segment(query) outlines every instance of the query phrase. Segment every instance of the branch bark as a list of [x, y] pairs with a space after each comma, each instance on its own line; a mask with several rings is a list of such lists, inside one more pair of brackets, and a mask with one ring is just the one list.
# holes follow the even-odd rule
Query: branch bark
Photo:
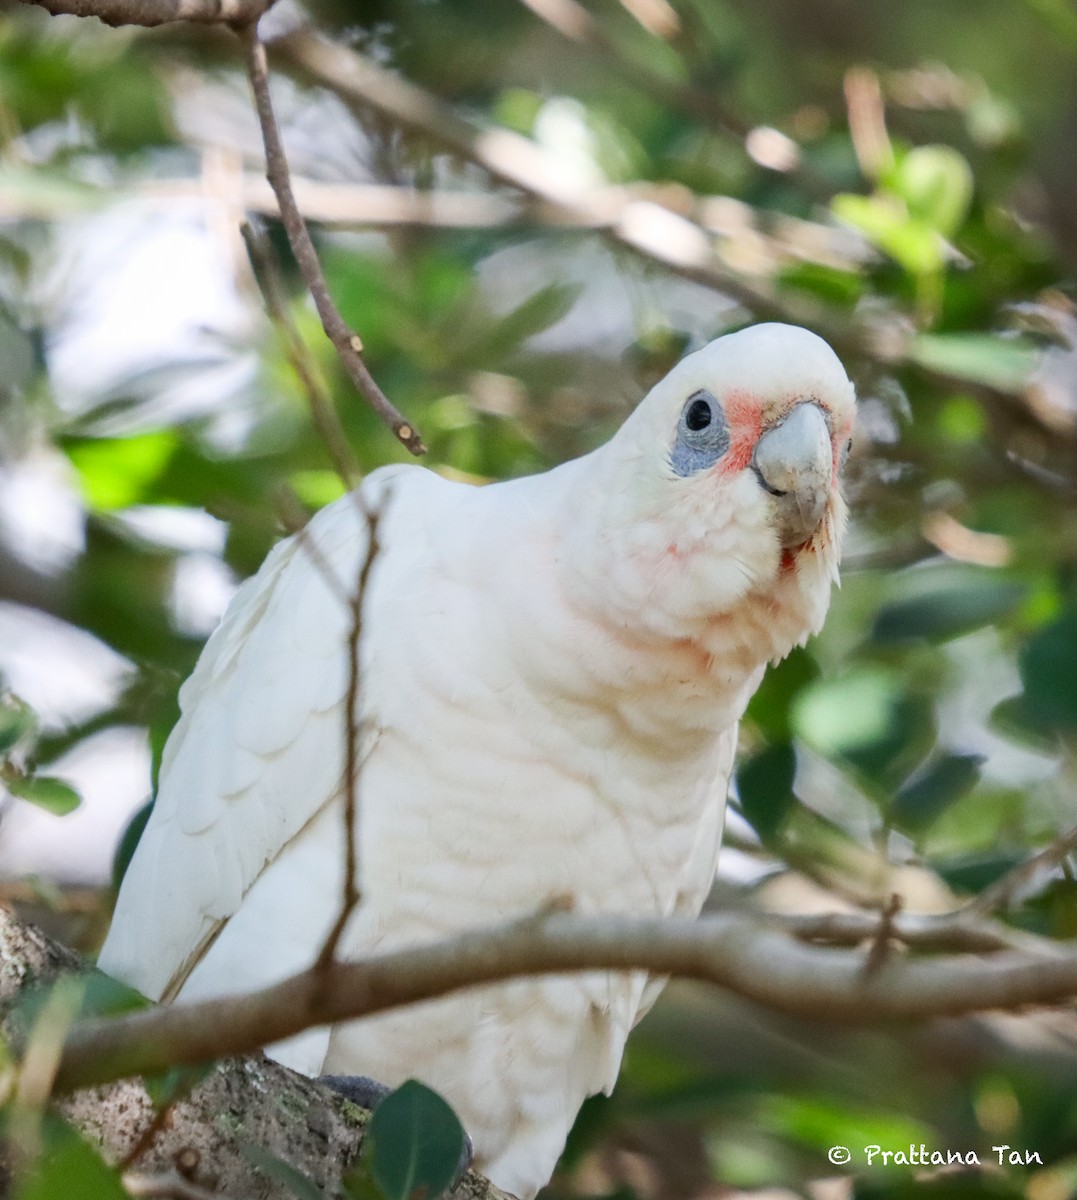
[[21, 0], [42, 8], [53, 15], [69, 15], [79, 17], [95, 17], [113, 28], [128, 25], [151, 27], [177, 22], [241, 25], [256, 21], [275, 0]]
[[[340, 1177], [361, 1148], [366, 1112], [321, 1085], [259, 1055], [220, 1062], [190, 1094], [170, 1105], [165, 1121], [124, 1181], [132, 1195], [153, 1196], [177, 1195], [189, 1200], [208, 1195], [236, 1200], [296, 1200], [289, 1186], [258, 1171], [243, 1148], [256, 1145], [300, 1171], [329, 1199], [340, 1195]], [[60, 1114], [98, 1144], [109, 1163], [122, 1164], [153, 1122], [155, 1110], [140, 1079], [74, 1093], [60, 1102]], [[50, 981], [63, 973], [87, 970], [87, 963], [0, 907], [0, 1009], [9, 1010], [27, 986]], [[455, 1200], [509, 1200], [479, 1175], [468, 1174], [453, 1194]]]
[[275, 986], [234, 998], [150, 1010], [114, 1020], [93, 1020], [75, 1027], [66, 1044], [56, 1080], [61, 1091], [185, 1063], [195, 1063], [280, 1040], [311, 1026], [337, 1022], [436, 997], [463, 988], [516, 977], [576, 970], [637, 969], [713, 983], [775, 1010], [845, 1022], [918, 1018], [1059, 1002], [1077, 994], [1077, 948], [1049, 946], [1046, 950], [1000, 951], [985, 959], [968, 956], [913, 957], [897, 951], [867, 975], [864, 952], [809, 945], [774, 919], [730, 913], [698, 920], [596, 917], [550, 912], [358, 962], [336, 962], [300, 973]]

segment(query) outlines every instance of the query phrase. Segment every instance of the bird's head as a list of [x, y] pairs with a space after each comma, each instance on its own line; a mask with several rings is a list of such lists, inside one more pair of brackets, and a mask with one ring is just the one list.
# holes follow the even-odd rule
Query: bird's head
[[604, 480], [613, 509], [610, 525], [633, 529], [629, 556], [659, 604], [666, 592], [674, 609], [724, 611], [753, 593], [770, 592], [785, 574], [818, 581], [818, 591], [835, 575], [845, 517], [840, 478], [852, 431], [855, 404], [854, 389], [836, 355], [824, 341], [808, 331], [783, 324], [762, 324], [722, 337], [683, 359], [652, 389], [606, 449], [612, 473]]

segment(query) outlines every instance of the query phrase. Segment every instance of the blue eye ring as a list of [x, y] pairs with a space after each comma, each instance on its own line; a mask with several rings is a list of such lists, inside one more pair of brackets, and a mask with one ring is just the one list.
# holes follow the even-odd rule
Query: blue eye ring
[[712, 466], [719, 460], [729, 447], [730, 437], [723, 410], [715, 397], [705, 389], [698, 389], [689, 396], [683, 405], [678, 422], [675, 441], [670, 454], [669, 464], [676, 475], [687, 477]]

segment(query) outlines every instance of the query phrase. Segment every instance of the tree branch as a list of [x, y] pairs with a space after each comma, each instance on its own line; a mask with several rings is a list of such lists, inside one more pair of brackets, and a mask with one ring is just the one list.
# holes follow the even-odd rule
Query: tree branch
[[1060, 868], [1069, 855], [1077, 848], [1077, 826], [1061, 835], [1045, 848], [1010, 870], [979, 894], [969, 905], [969, 911], [978, 915], [983, 915], [1008, 909], [1020, 898], [1024, 898], [1037, 889], [1045, 886], [1047, 878], [1053, 876]]
[[258, 35], [256, 21], [239, 31], [246, 44], [248, 73], [261, 129], [266, 158], [266, 175], [278, 201], [282, 221], [294, 256], [313, 299], [325, 332], [335, 347], [345, 369], [360, 393], [389, 426], [404, 446], [417, 456], [426, 450], [418, 433], [383, 393], [363, 360], [361, 339], [346, 323], [333, 301], [318, 257], [294, 196], [287, 161], [271, 100], [265, 48]]
[[54, 16], [96, 17], [105, 24], [114, 27], [129, 25], [151, 27], [177, 22], [213, 24], [245, 25], [257, 21], [275, 0], [21, 0], [25, 3], [41, 7]]
[[686, 216], [677, 203], [691, 197], [677, 188], [673, 203], [638, 196], [631, 188], [614, 186], [595, 189], [565, 183], [557, 158], [526, 137], [504, 128], [481, 128], [420, 87], [312, 30], [302, 29], [274, 41], [274, 49], [308, 77], [331, 89], [348, 103], [382, 113], [387, 119], [482, 167], [496, 181], [519, 190], [545, 206], [548, 224], [592, 225], [608, 240], [676, 275], [725, 294], [747, 307], [757, 317], [806, 325], [821, 333], [840, 353], [863, 356], [887, 368], [908, 367], [927, 379], [1007, 404], [1024, 389], [979, 384], [920, 364], [913, 354], [914, 328], [893, 320], [851, 322], [848, 314], [807, 296], [780, 290], [765, 279], [751, 278], [723, 262], [710, 235], [689, 202]]
[[311, 1026], [338, 1022], [437, 997], [459, 989], [516, 977], [582, 970], [643, 970], [713, 983], [775, 1010], [843, 1022], [938, 1016], [979, 1010], [1055, 1003], [1077, 995], [1077, 949], [1066, 945], [1052, 955], [1003, 950], [986, 959], [949, 956], [922, 958], [894, 953], [866, 976], [862, 952], [810, 946], [765, 917], [725, 914], [700, 919], [637, 919], [546, 912], [496, 927], [355, 962], [334, 962], [321, 969], [312, 968], [266, 989], [236, 997], [153, 1009], [112, 1020], [93, 1020], [75, 1026], [65, 1046], [56, 1079], [60, 1091], [252, 1049], [291, 1036]]
[[325, 972], [334, 961], [341, 936], [362, 895], [358, 879], [357, 830], [361, 765], [359, 758], [361, 727], [361, 647], [365, 602], [372, 568], [380, 550], [378, 535], [381, 507], [371, 508], [357, 491], [355, 501], [367, 523], [367, 548], [361, 564], [357, 584], [349, 603], [351, 623], [348, 647], [348, 681], [345, 706], [344, 820], [345, 864], [342, 899], [339, 913], [315, 961], [314, 970]]
[[267, 314], [281, 334], [285, 353], [306, 394], [313, 420], [343, 485], [349, 492], [359, 484], [362, 472], [352, 452], [343, 428], [307, 348], [289, 315], [272, 249], [263, 229], [254, 227], [250, 221], [243, 221], [240, 231], [246, 246], [255, 278], [260, 288]]

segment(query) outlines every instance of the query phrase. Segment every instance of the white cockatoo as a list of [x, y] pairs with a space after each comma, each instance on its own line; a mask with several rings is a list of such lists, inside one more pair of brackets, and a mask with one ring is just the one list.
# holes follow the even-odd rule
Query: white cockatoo
[[[836, 572], [846, 514], [838, 480], [854, 417], [854, 390], [834, 352], [811, 332], [768, 323], [722, 337], [676, 364], [602, 448], [541, 475], [474, 488], [413, 465], [382, 468], [364, 482], [361, 495], [381, 516], [362, 617], [357, 840], [361, 899], [339, 946], [345, 959], [412, 945], [529, 912], [566, 895], [580, 914], [698, 914], [713, 879], [739, 720], [765, 669], [822, 626]], [[343, 791], [351, 616], [326, 568], [353, 594], [367, 553], [368, 522], [347, 496], [317, 513], [303, 535], [282, 541], [238, 593], [180, 695], [182, 714], [165, 750], [156, 805], [124, 880], [100, 967], [155, 999], [211, 998], [266, 985], [310, 965], [341, 910], [345, 844]], [[452, 1102], [474, 1142], [477, 1166], [499, 1187], [528, 1198], [549, 1178], [582, 1100], [613, 1087], [628, 1034], [662, 986], [642, 973], [592, 973], [522, 979], [303, 1034], [269, 1049], [273, 1057], [305, 1073], [363, 1074], [390, 1086], [417, 1076]]]

